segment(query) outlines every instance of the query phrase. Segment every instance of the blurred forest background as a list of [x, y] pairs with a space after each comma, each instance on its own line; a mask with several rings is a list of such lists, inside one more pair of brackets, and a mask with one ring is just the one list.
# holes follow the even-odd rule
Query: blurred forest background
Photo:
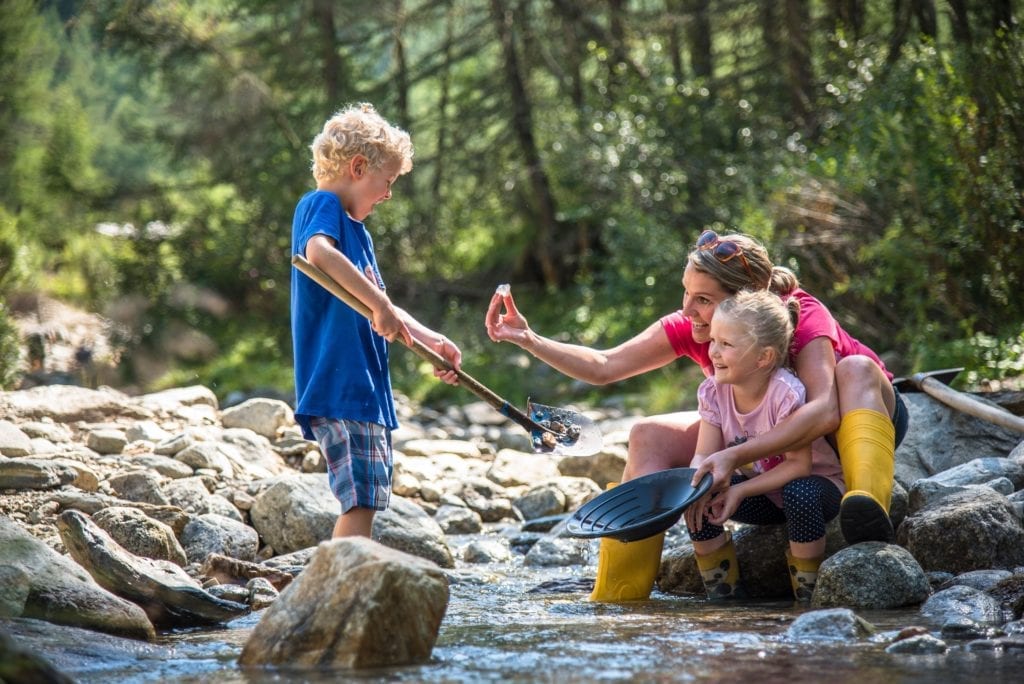
[[[651, 412], [690, 406], [698, 372], [686, 362], [607, 389], [581, 387], [484, 334], [483, 314], [496, 284], [508, 281], [531, 324], [542, 333], [598, 346], [612, 346], [679, 305], [684, 258], [702, 228], [753, 233], [898, 374], [963, 364], [965, 385], [1024, 374], [1024, 51], [1016, 0], [219, 0], [1, 0], [0, 30], [0, 386], [12, 390], [46, 369], [46, 346], [58, 344], [62, 329], [37, 317], [55, 301], [103, 316], [103, 340], [82, 340], [75, 362], [92, 369], [88, 380], [144, 391], [202, 382], [221, 396], [292, 391], [288, 298], [290, 229], [294, 203], [311, 185], [309, 144], [327, 117], [346, 104], [366, 100], [412, 134], [416, 167], [368, 220], [392, 299], [463, 346], [465, 370], [518, 404], [529, 394], [546, 403], [618, 401]], [[416, 356], [396, 348], [392, 356], [395, 388], [424, 401], [469, 401], [469, 393], [437, 383]]]

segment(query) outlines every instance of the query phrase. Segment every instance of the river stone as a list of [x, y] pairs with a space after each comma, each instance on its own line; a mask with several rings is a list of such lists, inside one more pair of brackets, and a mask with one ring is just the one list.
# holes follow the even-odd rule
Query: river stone
[[962, 585], [971, 587], [978, 590], [987, 592], [1004, 580], [1013, 576], [1013, 573], [1007, 570], [994, 570], [981, 570], [962, 573], [952, 578], [940, 586], [938, 590], [944, 590], [953, 586]]
[[897, 542], [911, 553], [925, 570], [943, 570], [955, 573], [984, 569], [1013, 567], [1024, 563], [1024, 528], [1011, 503], [1003, 496], [985, 487], [955, 493], [909, 516], [897, 530]]
[[209, 469], [214, 470], [224, 477], [230, 478], [234, 477], [234, 470], [231, 461], [225, 453], [220, 443], [214, 442], [198, 442], [177, 453], [174, 458], [197, 470], [202, 469]]
[[504, 487], [509, 487], [519, 485], [533, 485], [543, 481], [560, 475], [557, 458], [549, 455], [542, 455], [505, 448], [498, 451], [486, 474], [487, 478]]
[[566, 498], [566, 510], [573, 511], [600, 494], [602, 490], [594, 481], [588, 478], [561, 476], [537, 484], [547, 484], [552, 485], [562, 491]]
[[33, 458], [0, 458], [0, 489], [30, 489], [37, 490], [54, 489], [73, 483], [78, 476], [77, 470], [67, 465], [48, 460]]
[[340, 506], [330, 489], [326, 475], [314, 474], [301, 474], [278, 480], [257, 497], [250, 511], [251, 523], [262, 539], [279, 554], [287, 553], [314, 546], [331, 537], [335, 523], [340, 513]]
[[562, 475], [574, 477], [585, 477], [594, 481], [600, 489], [604, 490], [609, 483], [617, 483], [621, 480], [627, 457], [627, 449], [620, 445], [605, 445], [600, 452], [591, 456], [567, 456], [558, 461], [558, 469]]
[[1002, 624], [1002, 610], [998, 600], [981, 591], [965, 585], [957, 585], [933, 594], [920, 608], [921, 615], [941, 624], [953, 619], [966, 619], [974, 622], [988, 624]]
[[163, 441], [172, 435], [151, 419], [137, 422], [125, 429], [125, 437], [130, 442], [143, 441], [155, 444]]
[[90, 492], [98, 491], [99, 487], [100, 479], [95, 470], [91, 467], [79, 461], [69, 458], [58, 457], [50, 459], [53, 463], [65, 466], [74, 470], [76, 474], [75, 479], [69, 484], [83, 491]]
[[109, 388], [95, 390], [69, 385], [46, 385], [20, 391], [0, 393], [0, 414], [11, 418], [34, 419], [50, 418], [57, 423], [70, 424], [78, 421], [93, 422], [102, 422], [112, 415], [143, 419], [153, 417], [149, 411], [136, 407], [127, 395]]
[[226, 428], [246, 428], [269, 439], [275, 439], [279, 429], [294, 422], [292, 410], [287, 403], [274, 399], [258, 397], [246, 400], [242, 403], [224, 410], [221, 415], [222, 424]]
[[463, 481], [458, 489], [452, 493], [459, 497], [470, 509], [478, 513], [484, 522], [497, 522], [507, 518], [515, 518], [511, 501], [506, 495], [504, 488], [488, 479], [471, 477]]
[[187, 387], [175, 388], [147, 394], [135, 398], [135, 404], [149, 411], [179, 416], [183, 416], [180, 410], [184, 407], [207, 407], [215, 409], [219, 407], [218, 401], [213, 391], [204, 386], [196, 385]]
[[149, 471], [132, 471], [134, 472], [121, 473], [110, 477], [107, 481], [114, 493], [119, 497], [126, 500], [157, 505], [170, 505], [170, 500], [161, 488], [163, 477], [156, 473]]
[[918, 604], [925, 600], [931, 591], [926, 574], [911, 554], [901, 547], [883, 542], [865, 542], [843, 549], [825, 561], [821, 566], [811, 604], [816, 607], [844, 606], [858, 608], [885, 609]]
[[123, 430], [108, 428], [92, 430], [88, 433], [86, 440], [86, 446], [96, 452], [105, 455], [109, 454], [114, 455], [122, 453], [128, 441]]
[[437, 565], [383, 546], [365, 538], [355, 537], [328, 541], [319, 546], [305, 570], [264, 613], [245, 645], [237, 663], [242, 666], [279, 665], [291, 668], [362, 668], [407, 665], [429, 661], [448, 602], [449, 592], [446, 578]]
[[64, 511], [57, 519], [58, 530], [69, 555], [85, 568], [102, 587], [141, 606], [153, 624], [163, 627], [190, 627], [199, 625], [223, 623], [250, 612], [248, 606], [218, 599], [202, 589], [183, 569], [167, 561], [152, 560], [135, 556], [123, 548], [85, 515], [76, 511]]
[[193, 518], [186, 526], [180, 538], [189, 562], [203, 563], [210, 554], [218, 554], [247, 561], [253, 560], [259, 547], [259, 538], [255, 530], [242, 522], [220, 515], [209, 513]]
[[445, 504], [439, 507], [433, 517], [446, 535], [460, 534], [473, 534], [481, 532], [483, 528], [482, 520], [479, 514], [464, 506]]
[[100, 510], [92, 515], [93, 522], [106, 532], [121, 546], [135, 555], [157, 560], [165, 560], [183, 566], [188, 562], [185, 551], [169, 525], [149, 517], [139, 509], [120, 506], [113, 506]]
[[389, 508], [376, 514], [373, 521], [372, 534], [373, 539], [391, 548], [432, 561], [443, 568], [453, 568], [455, 564], [451, 550], [446, 541], [444, 533], [439, 524], [414, 502], [393, 495]]
[[137, 465], [146, 469], [155, 471], [161, 475], [170, 479], [178, 479], [192, 476], [194, 472], [193, 468], [182, 462], [172, 458], [165, 456], [153, 454], [145, 454], [132, 457], [128, 463], [131, 465]]
[[974, 459], [979, 454], [1009, 454], [1020, 442], [1020, 434], [953, 409], [923, 393], [902, 393], [913, 429], [909, 430], [896, 452], [895, 477], [904, 487], [909, 488], [919, 479], [928, 477]]
[[839, 641], [846, 642], [870, 636], [876, 631], [875, 627], [855, 614], [852, 610], [844, 608], [835, 608], [826, 610], [816, 610], [799, 615], [786, 631], [786, 638], [801, 641]]
[[69, 428], [64, 425], [51, 422], [37, 421], [27, 421], [19, 425], [21, 431], [22, 431], [31, 438], [40, 438], [56, 444], [63, 444], [71, 442], [73, 438], [73, 434]]
[[25, 456], [33, 454], [30, 437], [12, 422], [5, 420], [0, 420], [0, 455], [11, 457]]
[[31, 579], [23, 569], [14, 565], [0, 564], [0, 617], [17, 617], [22, 615], [31, 587]]
[[556, 487], [549, 485], [541, 485], [528, 490], [525, 494], [516, 499], [512, 503], [526, 521], [556, 515], [566, 511], [566, 498], [564, 493]]
[[211, 495], [207, 486], [201, 476], [193, 476], [185, 478], [180, 478], [169, 482], [163, 486], [163, 490], [170, 504], [179, 508], [193, 515], [199, 515], [209, 511], [209, 499]]
[[21, 570], [30, 580], [30, 587], [21, 616], [41, 619], [58, 624], [78, 626], [97, 631], [138, 639], [151, 640], [155, 638], [155, 629], [140, 607], [113, 594], [97, 584], [85, 570], [71, 559], [59, 554], [41, 541], [30, 535], [8, 518], [0, 515], [0, 546], [3, 550], [3, 563]]
[[1017, 463], [1008, 458], [992, 457], [983, 457], [974, 459], [945, 471], [936, 474], [926, 479], [927, 480], [949, 485], [957, 485], [984, 484], [997, 478], [1004, 477], [1012, 481], [1015, 489], [1024, 485], [1024, 464]]
[[885, 649], [887, 653], [895, 654], [918, 655], [938, 655], [946, 653], [948, 648], [945, 642], [940, 639], [929, 634], [922, 634], [909, 637], [895, 642], [891, 644]]
[[443, 454], [452, 454], [467, 459], [479, 459], [482, 455], [479, 447], [471, 442], [459, 440], [433, 439], [416, 439], [404, 443], [402, 449], [405, 454], [412, 456], [434, 457]]
[[463, 550], [462, 557], [465, 562], [477, 564], [493, 563], [504, 562], [510, 560], [511, 554], [508, 544], [502, 540], [486, 539], [484, 540], [475, 540], [466, 546]]
[[186, 448], [196, 443], [195, 437], [188, 433], [182, 433], [170, 437], [157, 444], [154, 448], [154, 454], [172, 457]]
[[591, 557], [591, 545], [590, 540], [547, 537], [543, 537], [530, 548], [523, 560], [524, 566], [537, 567], [565, 567], [587, 564]]
[[[262, 479], [293, 472], [268, 438], [246, 428], [230, 428], [222, 431], [220, 437], [222, 452], [232, 464], [237, 477], [245, 479]], [[313, 445], [313, 450], [319, 453], [315, 443], [307, 443]]]
[[74, 684], [74, 680], [59, 670], [31, 648], [22, 643], [18, 643], [4, 632], [0, 630], [0, 681], [15, 683], [24, 682], [29, 682], [33, 684]]

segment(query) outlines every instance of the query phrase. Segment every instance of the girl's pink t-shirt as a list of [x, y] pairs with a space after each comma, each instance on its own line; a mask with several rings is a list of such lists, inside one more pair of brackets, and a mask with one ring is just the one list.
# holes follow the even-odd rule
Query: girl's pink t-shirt
[[[826, 337], [833, 347], [837, 361], [851, 355], [863, 355], [872, 359], [891, 381], [893, 377], [876, 353], [843, 330], [824, 304], [802, 289], [796, 289], [790, 296], [800, 302], [800, 312], [790, 351], [791, 365], [807, 344], [819, 337]], [[661, 323], [677, 356], [686, 356], [697, 362], [708, 378], [714, 373], [709, 355], [709, 343], [698, 343], [693, 340], [691, 322], [679, 310], [663, 317]]]
[[[719, 384], [712, 376], [705, 380], [698, 389], [698, 410], [702, 419], [712, 425], [719, 427], [726, 447], [741, 443], [767, 432], [805, 402], [805, 388], [798, 378], [787, 369], [779, 369], [773, 374], [765, 395], [758, 407], [745, 414], [739, 412], [736, 408], [732, 384]], [[812, 474], [828, 478], [839, 488], [840, 492], [845, 492], [842, 470], [836, 453], [822, 436], [812, 443]], [[739, 472], [749, 478], [755, 477], [784, 461], [782, 454], [761, 459], [740, 468]], [[766, 494], [779, 508], [783, 506], [781, 487]]]

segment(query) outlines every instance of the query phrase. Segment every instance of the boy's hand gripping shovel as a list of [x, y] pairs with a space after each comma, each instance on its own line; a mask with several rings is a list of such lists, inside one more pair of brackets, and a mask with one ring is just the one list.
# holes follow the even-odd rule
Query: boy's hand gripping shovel
[[[462, 370], [456, 370], [461, 385], [485, 401], [503, 415], [511, 419], [530, 433], [535, 451], [568, 455], [593, 455], [599, 451], [604, 441], [597, 425], [589, 418], [571, 410], [527, 402], [527, 413], [522, 412]], [[301, 255], [292, 256], [292, 265], [366, 318], [371, 318], [371, 313], [367, 307], [339, 284]], [[411, 350], [436, 368], [444, 370], [453, 370], [449, 363], [441, 356], [415, 338]]]

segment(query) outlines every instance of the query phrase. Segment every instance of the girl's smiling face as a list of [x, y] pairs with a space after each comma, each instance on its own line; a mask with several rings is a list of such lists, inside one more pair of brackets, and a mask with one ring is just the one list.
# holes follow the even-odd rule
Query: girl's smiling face
[[692, 324], [692, 336], [695, 342], [704, 343], [710, 341], [710, 325], [718, 303], [730, 296], [730, 295], [715, 278], [705, 273], [696, 270], [692, 264], [688, 264], [684, 271], [682, 282], [684, 293], [682, 304], [682, 313]]
[[714, 315], [710, 327], [710, 342], [709, 353], [714, 369], [714, 377], [717, 382], [725, 384], [737, 384], [750, 377], [763, 367], [763, 363], [766, 359], [766, 349], [758, 346], [743, 323], [733, 316], [719, 312]]

